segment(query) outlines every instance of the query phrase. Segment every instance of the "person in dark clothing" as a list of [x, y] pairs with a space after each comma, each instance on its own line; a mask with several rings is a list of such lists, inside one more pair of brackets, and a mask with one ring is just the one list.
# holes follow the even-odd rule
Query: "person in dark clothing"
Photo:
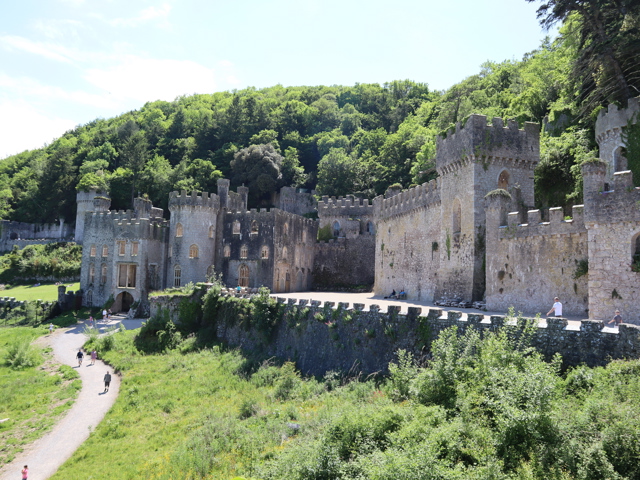
[[104, 380], [105, 388], [103, 393], [105, 393], [109, 391], [109, 388], [111, 380], [111, 376], [109, 372], [107, 372], [104, 377]]

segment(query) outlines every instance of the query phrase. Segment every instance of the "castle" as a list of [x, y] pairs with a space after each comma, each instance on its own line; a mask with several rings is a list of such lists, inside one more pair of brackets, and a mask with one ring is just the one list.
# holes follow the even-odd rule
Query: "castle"
[[[388, 295], [393, 289], [405, 291], [408, 299], [431, 302], [443, 298], [471, 301], [484, 299], [488, 310], [505, 311], [511, 306], [525, 313], [546, 312], [557, 295], [564, 305], [564, 313], [594, 319], [608, 319], [616, 308], [622, 311], [626, 322], [640, 322], [639, 296], [640, 268], [640, 189], [635, 189], [622, 152], [624, 127], [637, 120], [640, 110], [638, 99], [631, 99], [626, 110], [611, 106], [600, 113], [595, 127], [602, 160], [583, 164], [584, 205], [574, 206], [570, 216], [557, 207], [543, 212], [534, 209], [534, 170], [539, 160], [539, 125], [527, 122], [521, 130], [515, 122], [494, 118], [489, 125], [485, 116], [473, 115], [437, 140], [437, 180], [403, 191], [391, 189], [371, 202], [353, 197], [315, 199], [286, 187], [278, 195], [275, 209], [247, 210], [248, 188], [229, 191], [229, 180], [219, 179], [217, 194], [173, 192], [169, 200], [170, 221], [146, 199], [136, 198], [132, 211], [109, 211], [109, 199], [94, 192], [79, 192], [75, 240], [84, 243], [81, 278], [84, 305], [99, 306], [113, 298], [113, 311], [127, 310], [136, 303], [147, 304], [149, 291], [203, 281], [217, 273], [228, 286], [267, 287], [274, 292], [300, 291], [344, 285], [372, 285], [376, 295]], [[334, 239], [317, 243], [318, 229], [329, 230]], [[2, 242], [12, 233], [8, 225], [2, 231]], [[317, 212], [318, 221], [307, 218], [313, 212]]]

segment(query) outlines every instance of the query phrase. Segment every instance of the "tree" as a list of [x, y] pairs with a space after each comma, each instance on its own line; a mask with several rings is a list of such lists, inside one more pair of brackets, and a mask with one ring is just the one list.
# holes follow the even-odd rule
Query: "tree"
[[269, 198], [271, 193], [275, 191], [279, 184], [281, 177], [281, 169], [283, 158], [274, 148], [271, 144], [250, 145], [252, 146], [242, 149], [234, 155], [234, 159], [231, 163], [232, 173], [232, 183], [239, 185], [243, 184], [249, 187], [249, 194], [254, 201], [265, 203]]
[[133, 205], [138, 178], [146, 163], [148, 158], [148, 144], [143, 131], [138, 130], [129, 137], [123, 144], [122, 149], [123, 166], [131, 172], [131, 205]]
[[578, 54], [573, 64], [574, 77], [580, 90], [579, 97], [583, 114], [589, 114], [596, 106], [617, 101], [625, 105], [627, 99], [640, 93], [640, 66], [637, 60], [640, 56], [640, 3], [636, 0], [544, 0], [537, 12], [542, 27], [548, 28], [558, 22], [567, 22], [569, 26], [568, 34], [576, 37]]
[[341, 148], [332, 148], [327, 155], [323, 157], [318, 166], [318, 180], [317, 189], [319, 194], [333, 196], [343, 196], [349, 194], [356, 194], [361, 193], [367, 196], [371, 196], [372, 190], [373, 180], [370, 169], [365, 164], [360, 162], [352, 155], [347, 154], [345, 150]]

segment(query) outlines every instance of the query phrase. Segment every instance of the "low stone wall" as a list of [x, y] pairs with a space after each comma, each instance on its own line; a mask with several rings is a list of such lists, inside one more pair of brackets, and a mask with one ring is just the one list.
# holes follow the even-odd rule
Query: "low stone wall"
[[[328, 302], [313, 301], [288, 299], [284, 317], [268, 338], [261, 332], [246, 330], [241, 325], [217, 324], [217, 338], [246, 351], [260, 351], [266, 355], [295, 362], [300, 371], [306, 374], [321, 375], [331, 370], [368, 374], [387, 371], [389, 362], [395, 361], [398, 348], [408, 350], [419, 358], [428, 358], [432, 341], [445, 329], [455, 326], [462, 335], [468, 328], [476, 328], [484, 332], [507, 328], [519, 331], [506, 317], [470, 314], [463, 321], [461, 312], [430, 309], [423, 312], [421, 308], [410, 307], [407, 312], [400, 312], [400, 306], [389, 306], [387, 312], [381, 312], [374, 304], [366, 311], [363, 304], [354, 304], [351, 309], [349, 304]], [[562, 355], [564, 368], [585, 363], [590, 366], [603, 365], [613, 359], [640, 358], [640, 327], [622, 324], [617, 333], [602, 331], [603, 321], [583, 321], [579, 327], [568, 324], [566, 319], [554, 318], [538, 329], [533, 338], [533, 346], [549, 359], [556, 353]], [[174, 301], [169, 297], [152, 298], [153, 311], [168, 307], [176, 320], [176, 309], [171, 307]], [[279, 303], [285, 303], [285, 299], [279, 298]]]

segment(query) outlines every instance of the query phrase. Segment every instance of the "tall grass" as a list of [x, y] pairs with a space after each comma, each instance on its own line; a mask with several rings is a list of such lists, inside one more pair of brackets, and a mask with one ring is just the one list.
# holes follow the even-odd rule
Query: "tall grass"
[[523, 339], [523, 335], [487, 334], [483, 338], [471, 329], [464, 337], [448, 330], [434, 342], [432, 362], [427, 366], [418, 366], [410, 355], [401, 352], [389, 379], [374, 381], [342, 378], [331, 372], [322, 380], [303, 377], [291, 363], [251, 365], [239, 353], [215, 347], [195, 352], [180, 347], [149, 350], [150, 354], [141, 354], [134, 341], [135, 331], [114, 333], [111, 348], [102, 356], [123, 374], [120, 396], [104, 420], [71, 459], [56, 474], [53, 479], [81, 478], [228, 479], [238, 476], [255, 479], [312, 479], [555, 480], [602, 478], [640, 478], [640, 361], [614, 362], [606, 368], [578, 368], [562, 377], [558, 372], [559, 360], [547, 364]]
[[0, 328], [0, 418], [9, 420], [0, 423], [0, 465], [11, 461], [24, 445], [38, 438], [50, 429], [71, 405], [81, 385], [76, 372], [72, 369], [57, 366], [43, 362], [51, 353], [33, 346], [30, 342], [39, 334], [43, 334], [44, 330], [39, 331], [28, 327]]

